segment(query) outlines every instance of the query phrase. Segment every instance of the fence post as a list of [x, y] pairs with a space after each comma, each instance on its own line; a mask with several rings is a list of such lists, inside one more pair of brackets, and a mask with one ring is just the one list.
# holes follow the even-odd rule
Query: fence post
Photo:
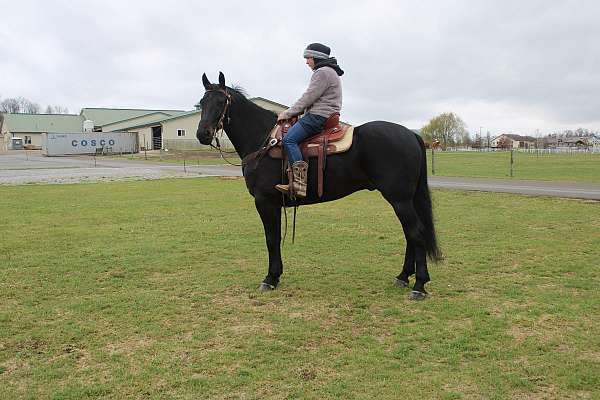
[[513, 171], [514, 157], [513, 152], [514, 154], [514, 149], [511, 149], [510, 154], [510, 176], [512, 179], [513, 175]]
[[432, 161], [432, 175], [435, 175], [435, 154], [434, 150], [435, 146], [433, 144], [431, 149]]

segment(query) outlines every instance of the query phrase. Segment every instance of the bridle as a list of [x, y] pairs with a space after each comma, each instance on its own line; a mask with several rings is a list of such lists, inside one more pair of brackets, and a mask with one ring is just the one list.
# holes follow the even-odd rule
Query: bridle
[[[236, 164], [231, 162], [224, 157], [222, 153], [230, 153], [232, 154], [236, 152], [224, 152], [221, 147], [220, 143], [216, 135], [217, 132], [224, 130], [224, 125], [225, 117], [227, 117], [227, 123], [230, 124], [229, 108], [232, 100], [231, 96], [227, 90], [227, 88], [224, 89], [220, 88], [218, 89], [206, 89], [205, 92], [220, 92], [226, 96], [226, 103], [221, 114], [219, 119], [214, 129], [213, 133], [213, 137], [210, 144], [211, 147], [219, 151], [222, 159], [228, 163], [235, 166], [243, 166], [240, 164]], [[211, 143], [214, 139], [216, 146]]]
[[225, 89], [218, 88], [220, 89], [207, 89], [206, 92], [219, 92], [225, 95], [226, 99], [226, 103], [221, 114], [214, 131], [215, 133], [220, 130], [223, 130], [225, 117], [227, 116], [227, 123], [231, 122], [230, 121], [229, 113], [228, 113], [231, 102], [231, 96], [225, 87]]

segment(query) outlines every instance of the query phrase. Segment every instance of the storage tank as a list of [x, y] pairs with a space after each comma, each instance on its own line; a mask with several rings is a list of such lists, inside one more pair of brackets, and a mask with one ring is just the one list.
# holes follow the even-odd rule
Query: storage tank
[[24, 149], [23, 144], [23, 139], [19, 137], [12, 137], [11, 140], [11, 149], [14, 150], [22, 150]]
[[54, 133], [42, 133], [42, 154], [49, 156], [54, 156], [84, 154], [94, 154], [99, 152], [106, 153], [133, 153], [138, 152], [139, 147], [137, 137], [137, 133], [121, 132], [93, 132], [89, 133], [68, 133], [64, 134]]
[[89, 133], [93, 132], [94, 124], [95, 123], [91, 120], [85, 120], [83, 123], [83, 132]]

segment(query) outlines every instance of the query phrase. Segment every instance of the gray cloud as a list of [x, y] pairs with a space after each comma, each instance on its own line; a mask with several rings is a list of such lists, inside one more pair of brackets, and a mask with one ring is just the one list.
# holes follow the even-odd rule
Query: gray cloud
[[472, 131], [485, 130], [529, 133], [569, 127], [600, 129], [600, 51], [598, 46], [600, 5], [597, 1], [417, 1], [325, 2], [310, 1], [288, 6], [278, 2], [226, 2], [220, 5], [186, 1], [165, 2], [67, 1], [32, 2], [27, 0], [3, 6], [4, 23], [0, 27], [0, 95], [4, 97], [24, 96], [39, 103], [67, 105], [72, 111], [88, 106], [190, 109], [202, 95], [201, 73], [205, 72], [214, 80], [219, 70], [225, 73], [229, 83], [239, 83], [251, 94], [290, 104], [302, 93], [311, 75], [301, 56], [304, 46], [316, 40], [330, 45], [344, 70], [344, 118], [356, 124], [376, 119], [390, 120], [412, 127], [420, 127], [439, 112], [452, 111], [461, 116]]

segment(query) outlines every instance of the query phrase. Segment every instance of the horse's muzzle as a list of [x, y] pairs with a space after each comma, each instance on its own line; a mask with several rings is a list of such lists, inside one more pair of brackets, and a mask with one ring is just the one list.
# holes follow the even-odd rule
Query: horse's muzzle
[[199, 127], [197, 131], [197, 138], [201, 144], [206, 145], [210, 145], [213, 139], [214, 135], [214, 134], [213, 130], [208, 127], [204, 128]]

